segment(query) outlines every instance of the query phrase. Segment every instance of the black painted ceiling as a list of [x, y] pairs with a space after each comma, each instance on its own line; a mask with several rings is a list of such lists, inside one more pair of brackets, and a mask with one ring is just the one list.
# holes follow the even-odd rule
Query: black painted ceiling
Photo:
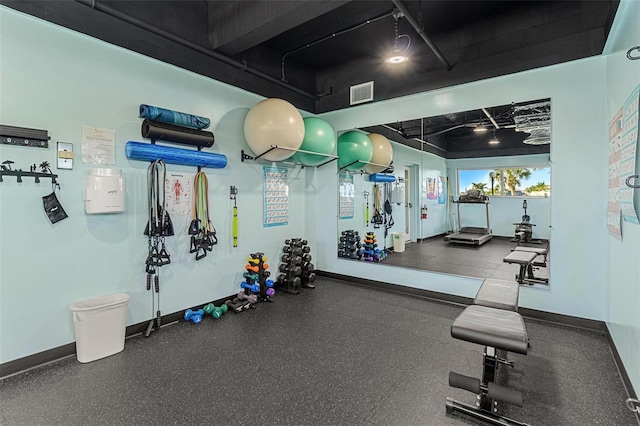
[[507, 156], [550, 153], [551, 135], [551, 99], [541, 99], [531, 101], [491, 107], [399, 122], [394, 122], [362, 128], [363, 131], [382, 134], [389, 139], [405, 145], [449, 159]]
[[[349, 107], [349, 86], [374, 80], [374, 101], [382, 100], [564, 62], [601, 54], [618, 5], [618, 0], [526, 1], [394, 0], [324, 0], [191, 1], [117, 0], [0, 0], [1, 4], [123, 47], [267, 97], [278, 97], [288, 100], [300, 109], [320, 113]], [[398, 21], [398, 33], [410, 37], [409, 62], [398, 65], [385, 64], [384, 58], [395, 42], [393, 11], [399, 8], [406, 13]], [[410, 21], [416, 25], [441, 54], [440, 60]], [[400, 37], [399, 46], [404, 47], [407, 37]]]

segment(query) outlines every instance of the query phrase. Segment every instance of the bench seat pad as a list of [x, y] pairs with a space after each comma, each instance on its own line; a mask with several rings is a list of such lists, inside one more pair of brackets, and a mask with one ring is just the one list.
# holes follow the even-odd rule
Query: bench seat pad
[[532, 252], [518, 251], [511, 251], [507, 256], [503, 258], [503, 261], [507, 263], [528, 264], [532, 262], [537, 256], [537, 254]]
[[510, 281], [486, 278], [483, 282], [474, 299], [473, 304], [488, 307], [512, 311], [516, 312], [518, 307], [519, 291], [519, 284], [515, 281]]
[[512, 352], [526, 354], [528, 349], [528, 338], [522, 317], [515, 312], [481, 306], [473, 305], [467, 307], [456, 319], [451, 327], [451, 335], [455, 338]]
[[515, 247], [512, 251], [519, 251], [536, 253], [541, 255], [546, 254], [548, 253], [548, 249], [544, 248], [537, 248], [531, 247], [517, 246], [519, 247]]

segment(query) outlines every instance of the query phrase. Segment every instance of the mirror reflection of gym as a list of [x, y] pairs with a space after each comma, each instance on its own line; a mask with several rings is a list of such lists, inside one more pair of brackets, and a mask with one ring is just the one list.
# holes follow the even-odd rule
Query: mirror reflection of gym
[[[338, 258], [362, 262], [367, 250], [378, 249], [378, 256], [367, 256], [370, 263], [472, 277], [515, 280], [524, 285], [547, 286], [549, 281], [551, 105], [549, 98], [380, 125], [357, 129], [363, 132], [385, 135], [392, 143], [394, 152], [390, 172], [372, 176], [361, 171], [339, 170], [340, 176], [348, 176], [347, 182], [340, 178], [340, 194], [351, 193], [353, 209], [352, 217], [338, 216]], [[372, 247], [371, 231], [375, 234], [377, 247]], [[343, 252], [349, 245], [352, 253]], [[387, 175], [385, 183], [379, 180]], [[344, 205], [344, 197], [338, 201]]]

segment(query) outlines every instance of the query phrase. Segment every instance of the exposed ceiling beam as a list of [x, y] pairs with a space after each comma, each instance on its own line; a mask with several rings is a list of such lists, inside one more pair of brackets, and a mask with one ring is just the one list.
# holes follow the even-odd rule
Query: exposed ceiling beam
[[428, 37], [423, 28], [413, 17], [403, 3], [399, 0], [392, 0], [393, 3], [400, 11], [429, 47], [440, 61], [446, 67], [447, 71], [451, 70], [453, 68], [432, 40]]
[[275, 36], [320, 16], [349, 2], [351, 0], [326, 0], [320, 1], [290, 0], [286, 1], [276, 0], [251, 0], [247, 1], [209, 1], [209, 42], [212, 48], [232, 56], [258, 45]]

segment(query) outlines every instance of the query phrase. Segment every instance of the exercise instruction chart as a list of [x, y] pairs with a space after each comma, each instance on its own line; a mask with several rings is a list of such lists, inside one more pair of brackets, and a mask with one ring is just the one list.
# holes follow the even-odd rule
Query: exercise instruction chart
[[347, 173], [340, 173], [339, 176], [339, 219], [354, 219], [354, 208], [355, 192], [353, 176]]
[[637, 213], [634, 207], [634, 190], [626, 185], [625, 181], [630, 176], [635, 174], [635, 170], [638, 141], [638, 125], [640, 94], [640, 85], [638, 85], [625, 102], [622, 123], [620, 147], [619, 174], [619, 192], [618, 197], [620, 205], [620, 209], [624, 220], [631, 223], [639, 223]]
[[614, 115], [609, 124], [609, 143], [608, 174], [608, 193], [607, 216], [607, 228], [610, 235], [622, 241], [621, 233], [619, 191], [619, 171], [623, 110], [622, 108]]
[[264, 174], [264, 227], [280, 226], [288, 224], [289, 204], [288, 168], [268, 166], [263, 166]]

